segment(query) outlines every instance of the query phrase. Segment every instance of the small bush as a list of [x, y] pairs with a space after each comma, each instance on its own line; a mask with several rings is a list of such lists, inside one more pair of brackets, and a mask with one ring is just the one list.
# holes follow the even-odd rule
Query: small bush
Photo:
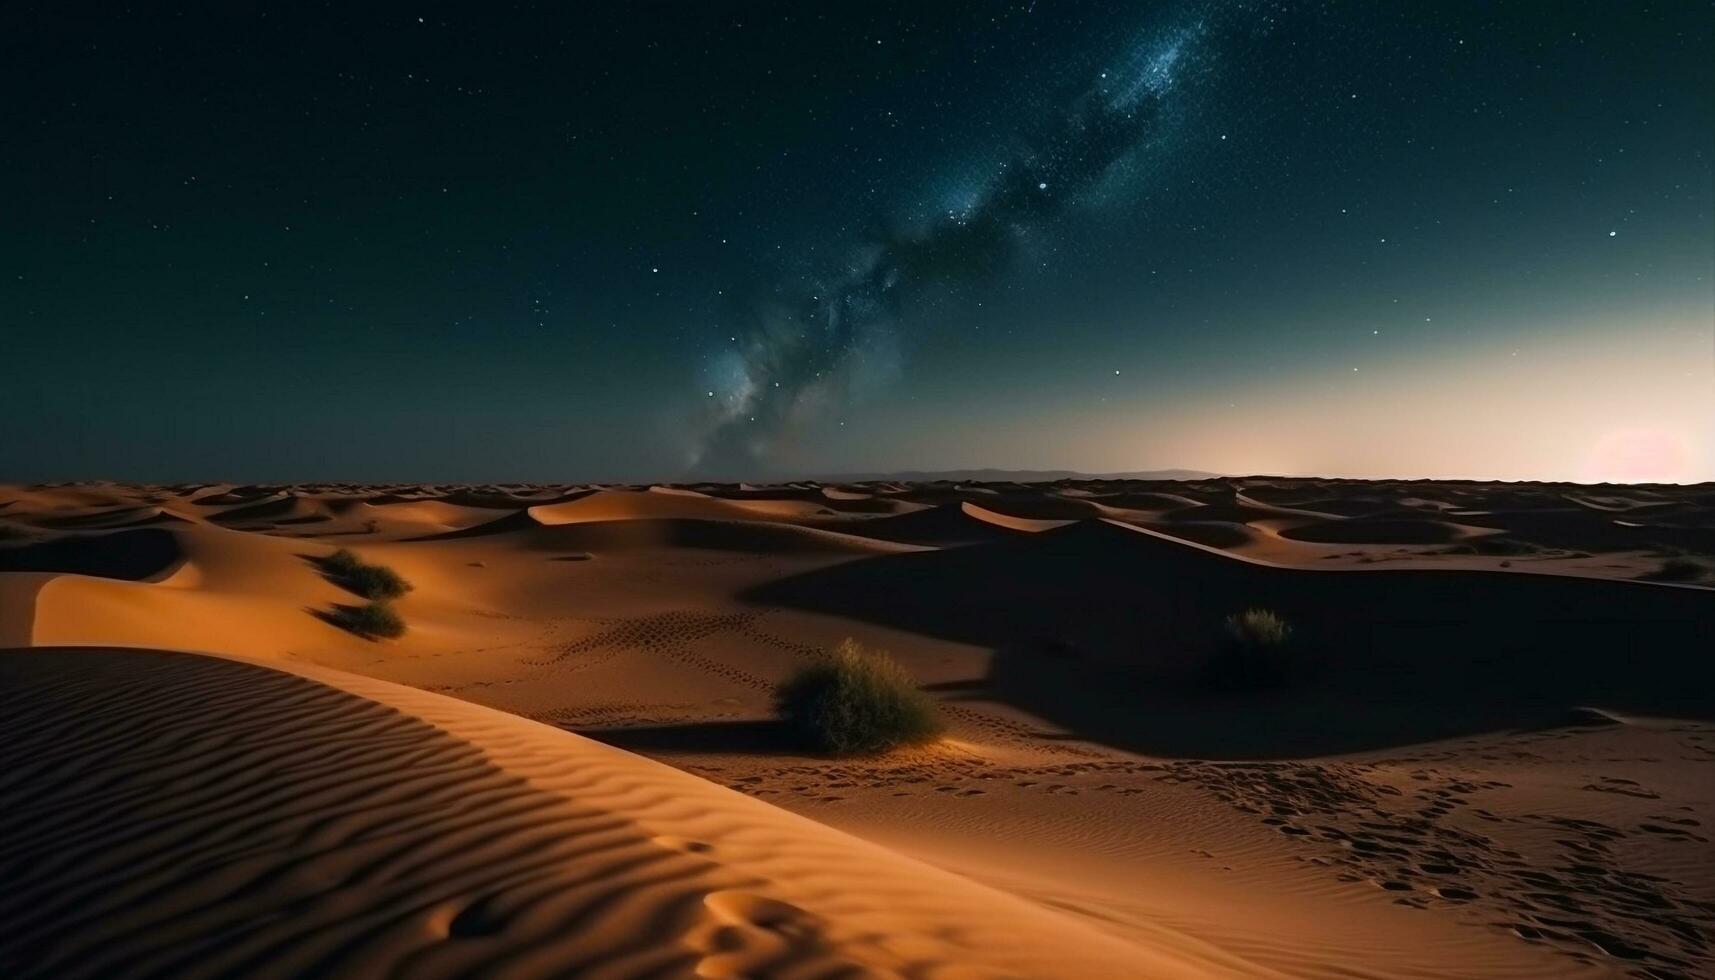
[[1205, 678], [1213, 687], [1229, 690], [1248, 690], [1281, 686], [1292, 677], [1292, 628], [1286, 620], [1270, 609], [1253, 608], [1226, 618], [1223, 635], [1215, 653], [1206, 665]]
[[911, 676], [884, 652], [867, 650], [849, 638], [832, 655], [824, 655], [800, 670], [777, 689], [774, 700], [779, 713], [811, 746], [833, 755], [867, 755], [933, 740], [944, 729], [935, 701], [919, 690]]
[[1230, 636], [1241, 645], [1258, 648], [1283, 646], [1290, 640], [1292, 629], [1282, 617], [1270, 610], [1254, 608], [1229, 617], [1226, 622], [1226, 629]]
[[390, 567], [366, 563], [348, 549], [341, 548], [332, 555], [320, 561], [322, 571], [334, 583], [361, 597], [373, 600], [396, 599], [411, 591], [411, 585]]
[[318, 560], [323, 570], [332, 575], [346, 575], [365, 565], [358, 556], [350, 550], [345, 548], [340, 548], [332, 554]]
[[396, 638], [406, 633], [406, 625], [403, 619], [390, 603], [384, 599], [369, 602], [361, 606], [339, 605], [327, 618], [335, 625], [355, 634], [368, 638]]

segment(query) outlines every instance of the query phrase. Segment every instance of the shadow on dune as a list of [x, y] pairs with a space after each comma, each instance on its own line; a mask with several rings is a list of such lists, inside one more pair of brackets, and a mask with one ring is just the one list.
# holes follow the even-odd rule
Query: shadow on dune
[[839, 530], [874, 540], [946, 547], [998, 540], [1025, 532], [998, 525], [971, 515], [962, 503], [936, 505], [923, 510], [839, 525]]
[[149, 579], [166, 571], [183, 557], [177, 538], [171, 532], [158, 528], [137, 528], [99, 534], [77, 534], [18, 547], [0, 549], [0, 573], [20, 571], [70, 573], [134, 581]]
[[1706, 516], [1692, 514], [1684, 525], [1674, 521], [1674, 515], [1655, 515], [1645, 511], [1642, 516], [1578, 509], [1542, 509], [1489, 513], [1468, 519], [1475, 523], [1499, 527], [1513, 535], [1541, 546], [1597, 552], [1639, 550], [1688, 550], [1704, 554], [1715, 553], [1715, 527], [1709, 526]]
[[857, 535], [800, 526], [782, 522], [692, 518], [646, 518], [542, 524], [528, 512], [523, 511], [471, 528], [410, 539], [414, 541], [438, 541], [516, 533], [518, 541], [532, 550], [583, 553], [645, 549], [691, 549], [763, 554], [863, 554], [890, 549], [890, 544]]
[[456, 530], [433, 533], [405, 539], [409, 541], [444, 541], [487, 536], [537, 528], [543, 526], [526, 511], [521, 509], [492, 520]]
[[[1469, 733], [1560, 724], [1582, 705], [1647, 715], [1707, 717], [1715, 714], [1715, 658], [1708, 657], [1708, 637], [1715, 634], [1715, 594], [1707, 590], [1502, 572], [1397, 570], [1315, 571], [1255, 563], [1104, 520], [960, 549], [882, 556], [807, 572], [748, 590], [746, 601], [836, 615], [997, 650], [980, 696], [1018, 706], [1085, 738], [1164, 755], [1241, 758], [1310, 756], [1406, 744]], [[1200, 667], [1221, 642], [1224, 617], [1252, 606], [1277, 610], [1293, 624], [1301, 657], [1291, 684], [1278, 691], [1217, 695], [1196, 682]]]

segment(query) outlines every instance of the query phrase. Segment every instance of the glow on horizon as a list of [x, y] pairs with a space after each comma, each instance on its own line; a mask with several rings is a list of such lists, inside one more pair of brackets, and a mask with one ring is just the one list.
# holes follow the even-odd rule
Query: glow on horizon
[[1696, 304], [1632, 319], [1621, 330], [1606, 316], [1545, 331], [1539, 327], [1490, 330], [1488, 342], [1456, 353], [1400, 352], [1354, 365], [1325, 361], [1251, 384], [1242, 370], [1193, 390], [1140, 379], [1133, 399], [1111, 399], [1097, 409], [1086, 403], [1004, 409], [962, 428], [968, 438], [952, 448], [927, 435], [893, 447], [912, 461], [892, 468], [952, 468], [979, 466], [1107, 472], [1189, 469], [1236, 475], [1259, 474], [1315, 477], [1691, 483], [1715, 480], [1715, 311]]
[[1290, 384], [1236, 395], [1222, 408], [1206, 405], [1150, 456], [1186, 460], [1173, 465], [1224, 472], [1268, 472], [1321, 476], [1690, 483], [1715, 480], [1715, 330], [1705, 314], [1693, 312], [1618, 331], [1566, 330], [1554, 339], [1502, 339], [1478, 352], [1454, 357], [1393, 360], [1366, 366], [1346, 379], [1333, 365], [1320, 377], [1298, 377]]

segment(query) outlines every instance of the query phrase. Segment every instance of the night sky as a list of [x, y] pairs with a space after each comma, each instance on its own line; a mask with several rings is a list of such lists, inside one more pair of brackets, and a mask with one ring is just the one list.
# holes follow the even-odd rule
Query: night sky
[[1707, 3], [883, 3], [485, 4], [227, 3], [185, 8], [12, 1], [0, 11], [0, 358], [0, 479], [694, 480], [982, 467], [1120, 471], [1181, 467], [1237, 474], [1679, 481], [1715, 478], [1715, 8]]

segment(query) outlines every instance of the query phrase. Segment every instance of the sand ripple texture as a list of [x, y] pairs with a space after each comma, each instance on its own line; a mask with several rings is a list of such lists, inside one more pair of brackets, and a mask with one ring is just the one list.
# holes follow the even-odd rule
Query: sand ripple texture
[[0, 974], [10, 977], [499, 977], [1190, 976], [1204, 970], [622, 751], [522, 719], [444, 697], [318, 668], [283, 668], [185, 653], [88, 649], [0, 653]]

